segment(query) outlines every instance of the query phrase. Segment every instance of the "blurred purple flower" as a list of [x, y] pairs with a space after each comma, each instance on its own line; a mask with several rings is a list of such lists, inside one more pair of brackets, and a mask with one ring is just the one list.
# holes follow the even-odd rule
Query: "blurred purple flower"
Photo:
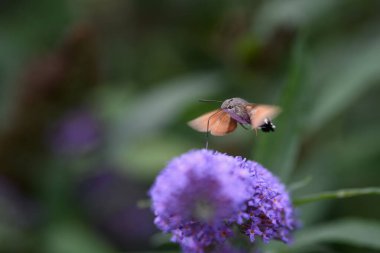
[[156, 216], [155, 223], [163, 232], [171, 232], [173, 241], [179, 243], [185, 252], [204, 252], [219, 246], [228, 238], [233, 236], [232, 229], [233, 225], [237, 225], [244, 234], [253, 242], [258, 235], [265, 243], [272, 239], [278, 239], [288, 243], [290, 239], [290, 232], [295, 226], [294, 212], [288, 195], [284, 187], [277, 178], [259, 164], [255, 162], [245, 160], [240, 157], [233, 157], [213, 151], [205, 150], [195, 150], [173, 159], [157, 178], [150, 191], [150, 195], [152, 199], [152, 208]]
[[146, 239], [153, 235], [156, 230], [152, 222], [154, 217], [149, 210], [137, 207], [137, 201], [145, 197], [146, 188], [129, 179], [115, 169], [109, 168], [103, 168], [91, 172], [82, 179], [78, 186], [78, 199], [84, 213], [94, 225], [100, 229], [108, 238], [118, 246], [121, 251], [147, 249]]
[[83, 110], [74, 111], [67, 114], [59, 121], [50, 133], [50, 140], [51, 148], [55, 153], [60, 154], [82, 154], [90, 151], [96, 148], [100, 143], [102, 139], [102, 133], [103, 133], [100, 121], [88, 110], [82, 109]]

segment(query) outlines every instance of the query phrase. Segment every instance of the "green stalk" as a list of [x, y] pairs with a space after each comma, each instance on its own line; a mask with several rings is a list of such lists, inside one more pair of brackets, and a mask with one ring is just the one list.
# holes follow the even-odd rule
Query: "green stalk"
[[314, 194], [308, 195], [303, 197], [297, 198], [293, 200], [293, 205], [298, 206], [318, 201], [329, 199], [348, 198], [357, 196], [368, 195], [380, 195], [380, 188], [378, 187], [368, 187], [370, 188], [348, 189], [343, 189], [335, 191], [331, 191]]

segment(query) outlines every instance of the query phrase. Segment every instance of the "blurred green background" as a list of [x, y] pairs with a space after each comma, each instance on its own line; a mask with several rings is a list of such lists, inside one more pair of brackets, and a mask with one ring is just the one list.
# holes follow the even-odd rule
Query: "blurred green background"
[[[380, 119], [378, 111], [380, 107], [380, 1], [374, 0], [270, 0], [266, 1], [182, 0], [149, 1], [145, 0], [1, 0], [0, 5], [0, 252], [93, 253], [134, 252], [178, 252], [177, 246], [170, 243], [154, 228], [151, 210], [137, 206], [138, 201], [147, 198], [147, 192], [155, 177], [171, 158], [191, 149], [205, 147], [205, 136], [189, 128], [185, 122], [220, 105], [209, 103], [199, 103], [197, 99], [220, 99], [240, 97], [255, 103], [279, 104], [284, 112], [274, 121], [277, 127], [274, 134], [255, 134], [241, 128], [226, 137], [210, 137], [210, 148], [256, 160], [275, 173], [288, 185], [305, 184], [291, 194], [296, 197], [322, 191], [373, 186], [380, 186]], [[380, 198], [373, 195], [343, 200], [331, 200], [302, 206], [298, 211], [303, 225], [291, 248], [276, 242], [265, 246], [262, 252], [380, 252]]]

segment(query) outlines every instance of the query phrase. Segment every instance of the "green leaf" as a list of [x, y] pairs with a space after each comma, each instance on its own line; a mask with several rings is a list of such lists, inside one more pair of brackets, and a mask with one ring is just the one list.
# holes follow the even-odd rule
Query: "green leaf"
[[[119, 111], [115, 121], [110, 128], [108, 132], [109, 146], [108, 155], [118, 161], [123, 160], [125, 153], [132, 154], [127, 150], [135, 145], [135, 144], [148, 136], [157, 136], [182, 113], [183, 113], [190, 103], [198, 103], [198, 99], [206, 97], [216, 91], [216, 87], [218, 83], [218, 75], [211, 73], [205, 73], [185, 76], [157, 85], [157, 88], [152, 90], [137, 98], [132, 99], [125, 104], [119, 106], [124, 109]], [[156, 157], [161, 161], [166, 159], [161, 158], [157, 154]], [[168, 149], [174, 147], [169, 145]], [[145, 155], [144, 160], [148, 161]]]
[[268, 38], [273, 31], [280, 26], [287, 25], [298, 27], [310, 26], [322, 19], [326, 17], [326, 13], [328, 13], [336, 8], [340, 1], [334, 0], [321, 0], [315, 1], [293, 0], [288, 1], [265, 1], [258, 7], [260, 8], [257, 12], [253, 28], [255, 33], [261, 38]]
[[371, 86], [376, 84], [376, 80], [380, 77], [380, 36], [374, 37], [372, 33], [363, 43], [363, 37], [359, 37], [357, 41], [343, 50], [339, 47], [340, 52], [344, 57], [340, 56], [339, 60], [333, 66], [330, 61], [328, 65], [324, 61], [319, 64], [329, 66], [334, 70], [327, 74], [331, 75], [324, 82], [321, 93], [314, 102], [314, 106], [307, 121], [309, 127], [308, 132], [313, 132], [351, 104]]
[[312, 178], [311, 176], [309, 176], [305, 177], [305, 178], [301, 180], [290, 184], [287, 188], [289, 192], [293, 192], [306, 186], [311, 182]]
[[184, 76], [160, 84], [154, 89], [137, 98], [131, 98], [126, 105], [119, 105], [123, 108], [118, 112], [115, 122], [110, 127], [108, 134], [108, 146], [107, 155], [121, 167], [126, 168], [128, 174], [143, 180], [151, 180], [156, 174], [166, 163], [172, 157], [191, 148], [192, 143], [181, 138], [162, 134], [165, 128], [177, 120], [179, 115], [185, 111], [189, 104], [199, 104], [198, 100], [207, 96], [217, 91], [216, 86], [219, 81], [218, 75], [214, 73], [203, 73]]
[[68, 253], [66, 252], [75, 253], [111, 253], [116, 252], [108, 243], [92, 231], [79, 223], [70, 222], [63, 224], [54, 224], [47, 232], [46, 237], [45, 252], [52, 253]]
[[[336, 158], [335, 169], [347, 172], [351, 170], [355, 170], [358, 168], [363, 166], [363, 161], [367, 161], [373, 157], [378, 157], [379, 152], [380, 148], [380, 136], [378, 133], [379, 126], [375, 125], [369, 125], [371, 126], [362, 127], [343, 139], [338, 145], [330, 152], [334, 153]], [[372, 170], [372, 168], [363, 168], [362, 172]], [[348, 173], [354, 177], [358, 176], [354, 173]]]
[[117, 140], [126, 135], [130, 138], [136, 139], [149, 133], [150, 134], [154, 133], [166, 126], [188, 107], [189, 103], [198, 103], [198, 99], [213, 93], [218, 83], [218, 76], [211, 73], [206, 73], [184, 76], [157, 85], [157, 88], [150, 91], [136, 99], [130, 105], [120, 112], [121, 120], [117, 125], [114, 135]]
[[152, 136], [147, 134], [139, 140], [134, 141], [132, 146], [128, 146], [122, 147], [113, 154], [116, 162], [120, 165], [120, 169], [135, 179], [151, 182], [156, 175], [162, 170], [169, 160], [176, 156], [193, 148], [192, 143], [178, 136], [163, 135], [157, 136]]
[[334, 191], [324, 192], [310, 195], [298, 198], [293, 200], [294, 205], [298, 206], [301, 205], [318, 201], [329, 199], [348, 198], [357, 196], [368, 195], [380, 195], [380, 188], [378, 187], [371, 187], [369, 188], [349, 189], [345, 189]]
[[304, 59], [304, 37], [300, 37], [294, 48], [291, 67], [289, 73], [288, 80], [283, 89], [279, 104], [283, 110], [283, 112], [275, 124], [279, 126], [275, 133], [271, 136], [267, 135], [260, 137], [254, 153], [255, 159], [281, 177], [284, 182], [290, 177], [298, 154], [300, 142], [300, 131], [298, 131], [300, 120], [298, 116], [298, 112], [302, 106], [303, 101], [300, 99], [302, 96], [302, 83]]
[[323, 242], [331, 242], [344, 243], [346, 244], [375, 249], [380, 249], [380, 221], [374, 221], [355, 219], [346, 219], [344, 220], [336, 221], [305, 229], [304, 229], [296, 234], [295, 242], [292, 246], [293, 250], [305, 247], [309, 247], [311, 245]]

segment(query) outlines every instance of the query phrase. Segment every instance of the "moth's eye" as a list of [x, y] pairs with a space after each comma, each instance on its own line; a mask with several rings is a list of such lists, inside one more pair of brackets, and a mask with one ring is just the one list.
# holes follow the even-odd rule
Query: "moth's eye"
[[231, 109], [233, 108], [233, 107], [231, 105], [226, 108]]

